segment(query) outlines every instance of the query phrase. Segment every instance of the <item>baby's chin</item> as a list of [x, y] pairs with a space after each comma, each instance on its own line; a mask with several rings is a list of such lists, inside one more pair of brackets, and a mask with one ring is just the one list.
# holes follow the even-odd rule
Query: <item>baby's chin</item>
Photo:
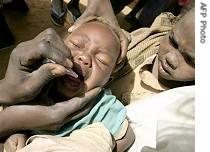
[[59, 92], [62, 97], [62, 98], [67, 100], [75, 97], [79, 97], [84, 96], [84, 95], [86, 91], [84, 88], [85, 87], [82, 87], [77, 90], [70, 90], [72, 91], [68, 90], [59, 90]]
[[98, 87], [103, 87], [101, 86], [90, 86], [88, 87], [85, 82], [83, 85], [84, 86], [82, 86], [77, 90], [65, 90], [59, 89], [59, 94], [60, 94], [63, 96], [61, 97], [67, 100], [75, 97], [83, 97], [85, 94], [87, 92]]
[[54, 84], [53, 88], [51, 88], [51, 92], [50, 97], [51, 95], [52, 99], [56, 101], [56, 102], [69, 100], [70, 99], [74, 97], [76, 97], [83, 96], [86, 91], [86, 88], [84, 83], [82, 83], [78, 86], [77, 87], [69, 85], [66, 85], [62, 79], [57, 79]]
[[86, 92], [87, 92], [86, 86], [83, 82], [80, 86], [81, 87], [75, 88], [69, 88], [65, 86], [59, 86], [58, 84], [57, 89], [59, 93], [62, 97], [62, 98], [66, 99], [70, 99], [74, 97], [79, 97], [84, 95], [85, 93]]

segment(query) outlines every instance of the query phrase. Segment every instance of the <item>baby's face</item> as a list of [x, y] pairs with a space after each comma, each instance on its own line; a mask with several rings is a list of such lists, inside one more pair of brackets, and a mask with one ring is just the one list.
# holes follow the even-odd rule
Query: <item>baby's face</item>
[[70, 34], [64, 41], [67, 46], [71, 52], [74, 65], [73, 69], [79, 76], [77, 79], [69, 75], [65, 75], [57, 80], [57, 87], [59, 92], [66, 97], [70, 98], [77, 95], [82, 92], [83, 93], [98, 86], [103, 87], [108, 80], [111, 74], [114, 68], [115, 68], [116, 62], [120, 52], [120, 44], [119, 40], [113, 31], [111, 30], [105, 25], [99, 22], [90, 22], [84, 24]]

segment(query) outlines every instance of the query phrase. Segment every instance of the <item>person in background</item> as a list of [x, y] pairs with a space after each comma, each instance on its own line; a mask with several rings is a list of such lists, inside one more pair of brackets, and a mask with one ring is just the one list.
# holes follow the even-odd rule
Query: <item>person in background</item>
[[195, 34], [194, 7], [192, 4], [192, 7], [185, 11], [177, 18], [172, 15], [173, 14], [164, 13], [158, 17], [150, 28], [144, 28], [134, 31], [131, 35], [132, 39], [127, 56], [127, 60], [118, 74], [112, 78], [116, 80], [113, 80], [108, 86], [117, 97], [126, 104], [133, 102], [138, 99], [153, 95], [169, 89], [189, 85], [193, 85], [195, 78]]
[[[139, 28], [144, 27], [150, 27], [156, 17], [162, 12], [170, 12], [177, 16], [178, 15], [180, 14], [181, 9], [185, 8], [191, 4], [192, 0], [160, 0], [156, 1], [152, 0], [138, 0], [136, 4], [132, 10], [125, 18], [128, 22], [132, 24], [132, 26], [129, 30], [129, 32], [131, 32]], [[139, 16], [136, 16], [138, 12], [139, 13], [140, 12]], [[141, 9], [141, 13], [140, 11]]]
[[0, 8], [0, 49], [6, 47], [7, 47], [14, 44], [15, 40], [13, 35], [11, 31], [10, 30], [9, 26], [8, 25], [1, 9], [1, 5]]

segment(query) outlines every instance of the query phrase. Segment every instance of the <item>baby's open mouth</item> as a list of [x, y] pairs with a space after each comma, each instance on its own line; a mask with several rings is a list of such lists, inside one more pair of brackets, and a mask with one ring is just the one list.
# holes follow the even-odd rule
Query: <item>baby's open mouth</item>
[[69, 75], [75, 78], [78, 78], [79, 77], [78, 74], [71, 69], [67, 69], [67, 75]]
[[73, 66], [73, 68], [69, 70], [65, 76], [62, 78], [64, 78], [64, 82], [65, 84], [69, 89], [72, 88], [76, 89], [77, 88], [79, 89], [84, 82], [84, 78], [81, 68], [78, 66]]
[[[76, 74], [72, 75], [70, 75], [77, 79], [81, 79], [79, 80], [84, 81], [84, 76], [80, 67], [75, 65], [74, 65], [72, 69], [72, 71]], [[67, 74], [68, 76], [68, 73]]]

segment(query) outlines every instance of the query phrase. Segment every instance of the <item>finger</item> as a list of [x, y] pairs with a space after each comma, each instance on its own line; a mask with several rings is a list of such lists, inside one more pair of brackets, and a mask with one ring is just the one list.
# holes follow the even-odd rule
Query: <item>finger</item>
[[89, 103], [84, 106], [81, 110], [77, 111], [70, 115], [66, 118], [65, 119], [64, 123], [69, 122], [69, 121], [77, 119], [87, 114], [92, 108], [95, 102], [94, 103], [93, 101]]
[[28, 67], [31, 66], [37, 65], [39, 63], [37, 62], [41, 62], [39, 64], [42, 64], [41, 61], [44, 59], [48, 58], [54, 61], [59, 64], [64, 66], [68, 68], [71, 68], [73, 65], [70, 58], [70, 53], [67, 55], [62, 51], [51, 43], [50, 41], [43, 40], [38, 43], [30, 43], [32, 42], [26, 44], [26, 42], [22, 47], [18, 47], [12, 51], [11, 56], [12, 61], [17, 63], [13, 63], [15, 64]]
[[65, 75], [67, 72], [66, 68], [63, 66], [58, 64], [48, 63], [43, 65], [38, 69], [36, 70], [31, 73], [27, 82], [28, 82], [31, 87], [35, 89], [36, 88], [40, 88], [40, 89], [51, 80], [57, 77], [59, 77]]
[[60, 111], [60, 113], [58, 113], [63, 116], [59, 116], [63, 118], [64, 118], [64, 123], [69, 121], [72, 120], [76, 119], [88, 113], [94, 104], [95, 102], [96, 97], [97, 97], [101, 90], [102, 89], [98, 87], [98, 88], [93, 89], [85, 94], [84, 97], [76, 97], [72, 99], [68, 100], [70, 101], [63, 102], [62, 106], [60, 106], [60, 110], [61, 108], [62, 110], [62, 115]]
[[101, 89], [102, 88], [99, 87], [95, 88], [87, 92], [86, 92], [84, 97], [80, 97], [78, 103], [79, 101], [80, 107], [81, 108], [83, 108], [87, 103], [92, 102], [93, 102], [98, 95], [100, 93]]
[[[53, 105], [53, 114], [57, 117], [53, 120], [58, 120], [62, 123], [64, 124], [66, 122], [72, 120], [72, 118], [77, 118], [85, 114], [86, 114], [87, 110], [80, 113], [80, 110], [82, 110], [82, 108], [90, 102], [95, 103], [95, 99], [97, 95], [98, 95], [101, 90], [101, 88], [96, 88], [86, 93], [84, 97], [76, 97], [67, 101], [63, 102], [55, 103], [57, 104]], [[91, 104], [90, 106], [92, 107]]]
[[64, 55], [65, 53], [65, 56], [69, 57], [71, 56], [70, 52], [67, 47], [64, 43], [63, 39], [59, 36], [55, 30], [51, 28], [49, 28], [45, 30], [38, 35], [32, 40], [36, 42], [37, 42], [37, 43], [44, 40], [49, 42], [54, 46], [57, 48], [59, 48], [60, 52], [61, 50]]
[[118, 65], [121, 61], [122, 63], [122, 61], [126, 56], [128, 48], [128, 41], [125, 39], [124, 39], [120, 41], [121, 45], [120, 43], [121, 47], [121, 54], [119, 58], [118, 59], [117, 63]]
[[18, 141], [16, 150], [19, 150], [23, 148], [24, 146], [25, 148], [27, 138], [26, 135], [21, 135], [19, 139], [18, 137]]
[[120, 57], [118, 59], [117, 64], [119, 64], [126, 56], [128, 48], [129, 40], [128, 39], [122, 31], [118, 32], [118, 34], [120, 39], [121, 51]]
[[61, 48], [58, 48], [55, 46], [49, 41], [46, 41], [44, 40], [39, 43], [40, 56], [41, 54], [42, 58], [47, 58], [52, 60], [57, 63], [62, 65], [68, 68], [72, 68], [73, 64], [71, 60], [69, 58], [70, 56], [63, 53], [64, 52], [59, 49]]
[[39, 43], [41, 41], [45, 40], [52, 41], [50, 40], [54, 41], [58, 40], [56, 39], [58, 38], [62, 40], [55, 30], [53, 28], [49, 28], [45, 30], [40, 33], [33, 39], [28, 41], [22, 42], [17, 45], [17, 47], [23, 47], [34, 44], [35, 43]]
[[48, 29], [49, 33], [48, 31], [48, 33], [43, 40], [45, 40], [49, 42], [55, 47], [59, 49], [63, 54], [69, 58], [71, 58], [71, 53], [67, 46], [65, 44], [63, 38], [62, 38], [53, 30], [53, 32], [50, 32], [52, 29]]
[[47, 35], [52, 33], [56, 33], [54, 29], [50, 28], [48, 28], [46, 29], [37, 35], [37, 36], [33, 39], [37, 41], [37, 42], [41, 40]]
[[81, 109], [90, 102], [94, 102], [95, 100], [95, 99], [100, 92], [101, 90], [102, 89], [98, 87], [98, 88], [93, 89], [89, 91], [82, 97], [76, 97], [71, 99], [67, 101], [58, 103], [57, 106], [60, 108], [58, 109], [62, 109], [63, 114], [59, 113], [63, 116], [66, 117], [75, 112], [80, 110]]
[[15, 152], [17, 148], [16, 145], [17, 144], [13, 141], [9, 139], [4, 143], [4, 148], [6, 152]]
[[120, 46], [121, 52], [119, 57], [117, 61], [117, 64], [119, 64], [125, 57], [127, 53], [129, 43], [130, 39], [131, 39], [129, 34], [127, 33], [125, 32], [127, 31], [123, 31], [118, 24], [119, 23], [113, 23], [109, 22], [109, 24], [111, 27], [115, 32], [119, 38], [120, 40]]

